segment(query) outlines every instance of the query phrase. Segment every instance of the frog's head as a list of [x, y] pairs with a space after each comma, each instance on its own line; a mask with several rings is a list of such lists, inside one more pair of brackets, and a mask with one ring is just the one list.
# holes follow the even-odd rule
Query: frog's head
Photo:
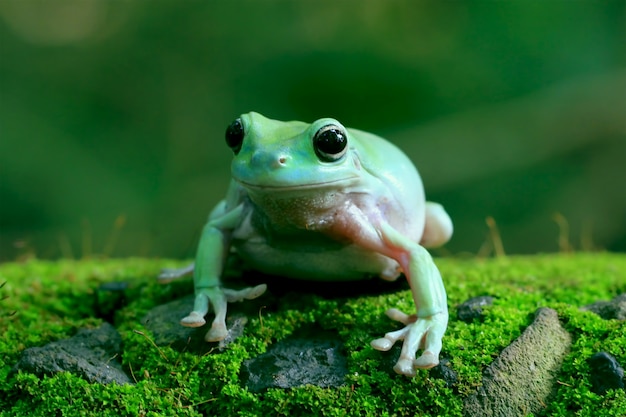
[[235, 155], [231, 166], [233, 179], [253, 193], [263, 193], [267, 192], [293, 194], [322, 189], [343, 189], [358, 181], [360, 177], [361, 164], [351, 142], [351, 133], [336, 120], [328, 118], [320, 119], [310, 124], [296, 121], [285, 122], [268, 119], [257, 113], [249, 113], [241, 116], [231, 123], [226, 130], [226, 142]]

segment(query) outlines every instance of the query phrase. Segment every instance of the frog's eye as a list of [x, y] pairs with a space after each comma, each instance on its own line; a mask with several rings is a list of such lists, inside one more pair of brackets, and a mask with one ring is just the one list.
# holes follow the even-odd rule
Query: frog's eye
[[333, 162], [338, 160], [343, 157], [347, 150], [347, 136], [344, 130], [340, 127], [336, 125], [331, 124], [321, 127], [315, 134], [313, 138], [313, 146], [318, 157], [325, 162]]
[[231, 123], [227, 128], [225, 133], [225, 137], [227, 145], [232, 149], [235, 155], [238, 154], [241, 148], [245, 134], [243, 124], [240, 118], [238, 118]]

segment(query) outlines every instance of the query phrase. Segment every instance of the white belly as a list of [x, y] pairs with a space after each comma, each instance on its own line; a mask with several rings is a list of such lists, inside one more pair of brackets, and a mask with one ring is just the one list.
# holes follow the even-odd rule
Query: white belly
[[268, 245], [260, 238], [246, 241], [234, 242], [234, 247], [247, 264], [254, 269], [264, 273], [297, 279], [333, 281], [356, 280], [375, 276], [379, 276], [389, 280], [397, 278], [400, 274], [397, 262], [385, 256], [365, 250], [355, 245], [327, 244], [318, 246], [305, 243], [293, 243], [278, 247]]

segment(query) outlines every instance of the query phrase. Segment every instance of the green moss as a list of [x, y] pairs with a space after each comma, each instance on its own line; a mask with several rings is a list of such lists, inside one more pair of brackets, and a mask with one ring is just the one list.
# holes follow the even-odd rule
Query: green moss
[[[587, 357], [600, 350], [610, 351], [622, 364], [626, 364], [626, 322], [603, 320], [592, 313], [579, 311], [577, 307], [626, 292], [626, 256], [607, 254], [579, 254], [514, 257], [501, 260], [473, 260], [441, 259], [437, 261], [447, 285], [451, 316], [442, 351], [458, 374], [458, 384], [452, 389], [423, 370], [413, 379], [397, 376], [390, 370], [399, 351], [379, 352], [369, 348], [369, 342], [397, 326], [382, 314], [390, 306], [412, 311], [411, 296], [407, 290], [383, 295], [328, 299], [316, 296], [292, 294], [250, 316], [244, 335], [222, 352], [200, 355], [152, 345], [149, 332], [139, 321], [150, 308], [193, 291], [189, 280], [160, 286], [154, 279], [161, 267], [182, 265], [171, 261], [141, 259], [12, 263], [0, 266], [0, 299], [0, 405], [0, 415], [60, 415], [89, 415], [317, 415], [338, 416], [365, 415], [461, 415], [463, 398], [480, 384], [482, 370], [531, 323], [534, 310], [545, 305], [555, 309], [574, 340], [561, 372], [555, 399], [548, 404], [543, 415], [626, 415], [626, 391], [617, 389], [602, 397], [591, 392]], [[124, 386], [91, 384], [67, 372], [41, 379], [29, 374], [8, 375], [23, 349], [71, 336], [81, 327], [97, 326], [94, 290], [101, 284], [112, 281], [127, 281], [129, 305], [116, 313], [115, 323], [124, 340], [123, 364], [138, 384]], [[239, 373], [242, 362], [265, 351], [271, 344], [314, 322], [339, 336], [347, 347], [349, 371], [344, 387], [328, 389], [311, 386], [287, 390], [273, 389], [255, 395], [243, 387]], [[455, 306], [470, 297], [484, 294], [495, 296], [495, 304], [485, 309], [485, 318], [468, 324], [457, 320]]]

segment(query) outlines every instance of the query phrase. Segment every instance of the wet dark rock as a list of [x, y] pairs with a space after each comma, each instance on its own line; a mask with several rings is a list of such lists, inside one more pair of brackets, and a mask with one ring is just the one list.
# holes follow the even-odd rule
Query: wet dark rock
[[95, 299], [94, 301], [96, 316], [110, 323], [114, 322], [115, 313], [127, 305], [126, 291], [128, 287], [128, 282], [108, 282], [100, 285], [94, 293]]
[[347, 361], [343, 351], [343, 345], [337, 338], [335, 334], [318, 329], [313, 328], [277, 343], [265, 353], [253, 359], [246, 361], [242, 370], [242, 379], [250, 391], [259, 392], [269, 388], [290, 388], [310, 384], [322, 387], [335, 387], [343, 385], [345, 376], [347, 372]]
[[429, 375], [437, 379], [441, 379], [445, 381], [447, 387], [452, 388], [458, 381], [458, 376], [456, 372], [452, 369], [451, 364], [449, 360], [445, 358], [441, 358], [439, 365], [433, 368], [429, 371]]
[[482, 317], [482, 307], [488, 306], [493, 303], [494, 297], [484, 295], [471, 298], [461, 304], [457, 308], [457, 317], [462, 321], [468, 323], [472, 322], [476, 318]]
[[464, 415], [469, 416], [512, 416], [538, 414], [549, 401], [561, 364], [571, 345], [571, 337], [559, 322], [557, 312], [548, 308], [540, 308], [536, 313], [533, 323], [495, 359], [483, 373], [482, 386], [464, 401]]
[[601, 301], [582, 307], [581, 310], [586, 311], [590, 311], [607, 320], [613, 319], [622, 320], [626, 320], [626, 292], [615, 297], [610, 301]]
[[624, 389], [624, 370], [620, 365], [614, 356], [606, 352], [598, 352], [589, 358], [588, 361], [590, 367], [591, 373], [590, 377], [592, 385], [592, 392], [603, 395], [610, 389]]
[[[149, 311], [140, 322], [151, 332], [153, 341], [160, 346], [169, 346], [178, 350], [186, 350], [197, 353], [203, 354], [215, 348], [215, 343], [206, 342], [204, 338], [209, 329], [213, 317], [210, 312], [207, 316], [207, 324], [198, 328], [183, 327], [180, 323], [181, 318], [187, 316], [193, 307], [194, 299], [193, 294], [156, 307]], [[229, 332], [227, 338], [217, 343], [218, 349], [223, 350], [234, 340], [242, 335], [247, 321], [246, 315], [236, 311], [230, 303], [226, 322]]]
[[39, 376], [48, 375], [66, 371], [77, 375], [91, 382], [107, 384], [115, 382], [121, 385], [131, 383], [129, 377], [123, 372], [122, 367], [117, 358], [121, 353], [121, 337], [114, 327], [107, 323], [95, 329], [83, 329], [71, 338], [52, 342], [42, 347], [35, 347], [24, 350], [20, 359], [11, 372], [21, 371], [33, 373]]

